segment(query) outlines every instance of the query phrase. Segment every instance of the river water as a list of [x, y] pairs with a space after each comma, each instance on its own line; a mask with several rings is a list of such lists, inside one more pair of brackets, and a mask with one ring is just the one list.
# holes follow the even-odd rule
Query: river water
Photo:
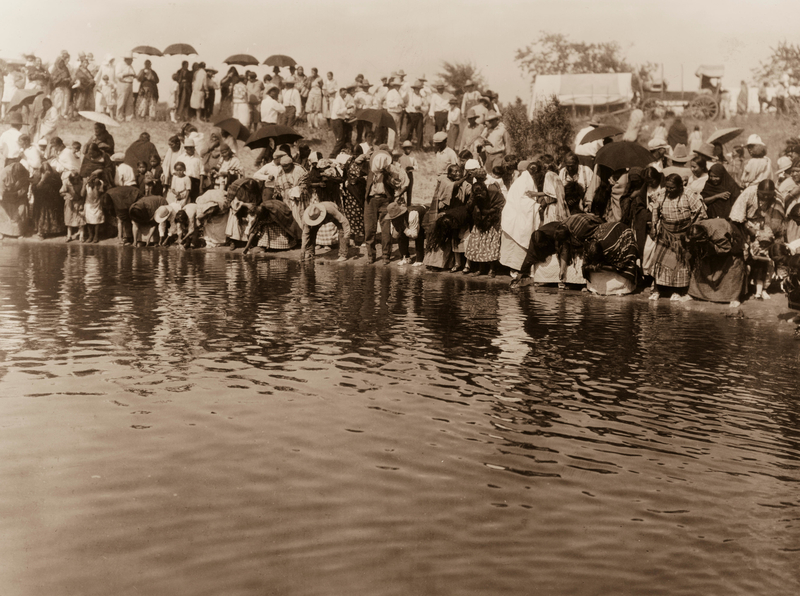
[[513, 294], [503, 285], [407, 270], [321, 264], [305, 268], [293, 261], [206, 252], [29, 243], [0, 247], [0, 592], [4, 595], [314, 595], [529, 594], [768, 595], [800, 593], [800, 350], [790, 334], [773, 333], [767, 325], [660, 304], [527, 289]]

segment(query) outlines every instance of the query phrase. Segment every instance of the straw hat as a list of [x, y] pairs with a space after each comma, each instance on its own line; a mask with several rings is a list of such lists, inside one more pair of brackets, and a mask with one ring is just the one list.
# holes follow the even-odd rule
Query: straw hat
[[709, 160], [714, 160], [714, 146], [705, 142], [702, 146], [694, 151], [698, 155], [704, 157]]
[[480, 169], [481, 166], [478, 160], [474, 159], [470, 159], [468, 160], [467, 160], [464, 167], [465, 171], [468, 171]]
[[118, 152], [113, 154], [110, 158], [112, 162], [118, 163], [119, 162], [123, 162], [125, 158], [125, 154], [121, 152]]
[[485, 119], [488, 123], [488, 121], [499, 120], [500, 116], [497, 112], [491, 111], [485, 116]]
[[305, 211], [303, 215], [303, 222], [310, 227], [315, 227], [323, 223], [327, 215], [327, 211], [324, 205], [316, 203], [309, 206]]
[[435, 143], [439, 143], [447, 141], [447, 133], [446, 133], [442, 131], [435, 133], [433, 137], [433, 142]]
[[669, 149], [670, 147], [666, 140], [662, 137], [655, 137], [648, 142], [648, 148], [651, 152], [657, 149]]
[[691, 157], [690, 153], [686, 145], [682, 144], [677, 144], [671, 153], [670, 159], [674, 162], [681, 163], [685, 163], [689, 161]]
[[173, 213], [169, 206], [165, 205], [161, 205], [156, 211], [154, 217], [155, 222], [159, 224], [164, 222], [171, 218]]

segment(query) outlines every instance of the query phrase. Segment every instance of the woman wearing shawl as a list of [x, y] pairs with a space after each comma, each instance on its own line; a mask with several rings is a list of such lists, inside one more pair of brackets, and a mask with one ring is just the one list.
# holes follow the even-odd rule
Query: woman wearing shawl
[[243, 242], [247, 240], [246, 229], [254, 214], [256, 206], [261, 202], [261, 191], [257, 181], [243, 178], [233, 182], [228, 189], [228, 195], [230, 203], [226, 234], [232, 250], [235, 250], [237, 242]]
[[[690, 266], [687, 252], [681, 241], [690, 226], [706, 218], [705, 205], [698, 195], [691, 193], [685, 193], [682, 179], [676, 174], [671, 174], [666, 177], [665, 186], [656, 193], [653, 209], [651, 235], [655, 242], [652, 271], [656, 287], [650, 297], [651, 300], [659, 300], [661, 291], [659, 286], [667, 286], [685, 291], [689, 287], [690, 275]], [[682, 296], [678, 293], [673, 293], [670, 300], [681, 300]]]
[[583, 276], [588, 280], [587, 287], [589, 291], [603, 295], [622, 295], [629, 294], [635, 290], [638, 273], [637, 263], [639, 256], [632, 230], [627, 226], [619, 222], [607, 222], [598, 225], [585, 247], [584, 255]]
[[[322, 202], [330, 202], [335, 204], [338, 209], [342, 209], [341, 184], [342, 176], [333, 160], [323, 158], [312, 163], [302, 184], [308, 187], [310, 195], [309, 205]], [[316, 246], [318, 250], [324, 247], [330, 247], [338, 242], [338, 229], [332, 222], [321, 225], [317, 231]]]
[[62, 52], [62, 55], [57, 58], [54, 65], [51, 79], [53, 104], [62, 118], [67, 119], [71, 118], [71, 95], [72, 77], [66, 62], [69, 56]]
[[495, 266], [500, 256], [501, 230], [501, 217], [505, 201], [501, 188], [497, 183], [486, 184], [487, 173], [484, 169], [476, 169], [473, 174], [474, 178], [472, 186], [472, 216], [473, 226], [468, 237], [465, 255], [467, 262], [464, 272], [469, 272], [471, 265], [477, 264], [473, 276], [485, 275], [484, 264], [488, 263], [488, 273], [490, 277], [495, 277]]
[[[34, 115], [34, 124], [30, 127], [36, 131], [34, 140], [38, 142], [41, 139], [50, 139], [55, 133], [59, 120], [58, 111], [53, 105], [50, 98], [44, 97], [41, 102], [41, 107], [38, 113]], [[34, 105], [38, 104], [35, 100]]]
[[295, 220], [291, 210], [283, 201], [273, 200], [266, 200], [256, 207], [253, 218], [245, 232], [247, 242], [242, 254], [247, 254], [254, 243], [263, 252], [267, 250], [287, 250], [293, 248], [302, 236], [302, 231]]
[[21, 163], [17, 162], [5, 167], [0, 174], [0, 240], [5, 236], [17, 237], [21, 236], [27, 231], [28, 213], [28, 190], [30, 181], [27, 169]]
[[687, 129], [680, 116], [677, 116], [669, 129], [667, 136], [667, 142], [673, 150], [678, 144], [688, 145], [688, 140], [689, 134]]
[[307, 98], [305, 110], [308, 122], [311, 128], [321, 128], [324, 119], [322, 115], [323, 107], [323, 81], [319, 76], [309, 77], [309, 83], [310, 87]]
[[142, 161], [149, 164], [153, 156], [159, 157], [158, 151], [155, 145], [151, 142], [149, 133], [143, 132], [136, 141], [131, 144], [125, 152], [124, 163], [136, 169], [138, 162]]
[[190, 106], [190, 102], [192, 91], [192, 79], [193, 73], [189, 70], [187, 61], [183, 61], [180, 69], [171, 76], [177, 84], [176, 115], [179, 121], [186, 121], [188, 118], [188, 113]]
[[640, 109], [634, 109], [631, 113], [627, 129], [622, 138], [623, 141], [638, 142], [638, 140], [644, 118], [644, 112]]
[[368, 162], [366, 156], [361, 155], [350, 158], [344, 166], [344, 182], [342, 186], [342, 209], [351, 226], [351, 233], [355, 246], [359, 246], [363, 243], [365, 234], [364, 223], [364, 209], [366, 186], [366, 169]]
[[686, 247], [690, 254], [692, 271], [688, 293], [690, 297], [704, 301], [728, 303], [734, 308], [739, 306], [742, 295], [746, 288], [747, 270], [744, 258], [745, 239], [739, 227], [725, 219], [714, 218], [701, 221], [691, 227], [686, 234]]
[[146, 60], [144, 64], [144, 68], [138, 73], [137, 78], [140, 84], [137, 100], [136, 114], [142, 119], [146, 120], [151, 119], [155, 119], [156, 113], [156, 107], [159, 99], [158, 90], [159, 77], [156, 72], [151, 69], [151, 60]]
[[107, 189], [115, 185], [113, 184], [115, 176], [116, 169], [109, 156], [106, 152], [100, 149], [98, 144], [92, 143], [88, 145], [88, 150], [81, 164], [79, 173], [85, 181], [98, 170], [102, 170], [102, 179]]
[[205, 105], [205, 98], [208, 86], [208, 77], [205, 68], [205, 63], [202, 62], [197, 65], [197, 69], [193, 71], [192, 88], [190, 100], [191, 116], [203, 119], [203, 113]]
[[800, 168], [792, 168], [791, 175], [797, 186], [784, 197], [785, 213], [785, 226], [786, 242], [790, 244], [800, 239]]
[[706, 205], [707, 215], [709, 219], [718, 218], [727, 218], [733, 205], [741, 192], [741, 190], [722, 164], [715, 162], [711, 167], [708, 173], [708, 177], [701, 192], [701, 196]]
[[233, 90], [240, 77], [236, 68], [232, 65], [226, 74], [219, 83], [220, 91], [220, 101], [219, 118], [222, 119], [232, 117], [233, 111]]
[[507, 194], [501, 217], [501, 240], [500, 263], [510, 268], [512, 280], [516, 280], [527, 254], [534, 228], [534, 218], [539, 206], [535, 199], [535, 184], [529, 168], [530, 162], [524, 161], [517, 165], [522, 174], [512, 183]]
[[102, 143], [106, 144], [109, 148], [109, 154], [113, 154], [115, 146], [114, 138], [112, 136], [107, 130], [105, 125], [99, 122], [94, 124], [94, 135], [83, 145], [83, 151], [84, 155], [88, 154], [90, 146], [94, 143], [97, 147]]
[[740, 91], [737, 98], [737, 114], [742, 115], [748, 113], [749, 95], [749, 90], [746, 81], [742, 80], [741, 83]]
[[89, 68], [89, 64], [88, 59], [84, 58], [80, 60], [80, 65], [75, 74], [75, 84], [77, 85], [74, 92], [74, 105], [75, 111], [94, 110], [94, 104], [95, 82], [94, 76]]
[[423, 223], [428, 241], [424, 261], [425, 266], [443, 269], [448, 268], [452, 253], [452, 224], [445, 231], [443, 226], [437, 226], [448, 210], [462, 206], [458, 198], [460, 168], [456, 165], [449, 165], [446, 175], [439, 176], [431, 204]]
[[61, 176], [55, 172], [49, 162], [43, 162], [41, 169], [41, 175], [38, 182], [32, 186], [33, 202], [33, 223], [39, 237], [42, 238], [48, 235], [63, 234], [66, 230], [64, 219], [64, 201], [60, 194], [62, 183]]

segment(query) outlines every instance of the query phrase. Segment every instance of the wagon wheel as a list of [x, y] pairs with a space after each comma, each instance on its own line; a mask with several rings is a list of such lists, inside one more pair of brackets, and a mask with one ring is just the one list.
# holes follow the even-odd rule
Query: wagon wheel
[[700, 120], [713, 120], [719, 115], [719, 106], [716, 100], [709, 95], [704, 94], [697, 97], [689, 104], [688, 108], [691, 115]]
[[660, 107], [660, 103], [658, 99], [654, 98], [647, 98], [641, 105], [641, 110], [645, 113], [646, 118], [650, 119], [654, 119], [657, 117], [657, 113]]

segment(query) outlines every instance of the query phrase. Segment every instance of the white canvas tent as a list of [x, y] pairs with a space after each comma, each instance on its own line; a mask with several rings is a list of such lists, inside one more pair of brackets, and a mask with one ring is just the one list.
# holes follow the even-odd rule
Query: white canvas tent
[[538, 75], [532, 91], [531, 101], [529, 105], [529, 117], [531, 117], [537, 106], [547, 102], [553, 95], [557, 96], [562, 105], [567, 106], [592, 107], [622, 104], [632, 101], [633, 95], [631, 73], [599, 73], [601, 74]]

